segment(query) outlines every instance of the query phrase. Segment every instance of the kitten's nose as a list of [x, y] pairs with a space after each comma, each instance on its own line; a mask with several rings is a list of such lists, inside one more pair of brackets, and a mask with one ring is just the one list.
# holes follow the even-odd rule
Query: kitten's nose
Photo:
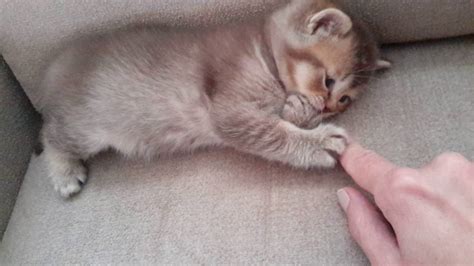
[[327, 113], [331, 113], [336, 111], [336, 106], [328, 100], [325, 103], [324, 111], [322, 112]]

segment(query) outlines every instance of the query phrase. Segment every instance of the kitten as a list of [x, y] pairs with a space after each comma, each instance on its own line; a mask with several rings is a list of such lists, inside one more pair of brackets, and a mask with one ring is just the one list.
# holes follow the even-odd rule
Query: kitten
[[297, 0], [286, 5], [266, 18], [241, 25], [213, 28], [200, 31], [160, 29], [152, 26], [142, 26], [102, 35], [93, 36], [77, 41], [58, 54], [47, 69], [41, 86], [45, 92], [39, 108], [44, 118], [42, 137], [45, 158], [54, 187], [62, 196], [67, 197], [79, 192], [88, 177], [83, 161], [103, 150], [111, 148], [125, 155], [149, 158], [158, 154], [189, 151], [208, 146], [228, 146], [244, 152], [297, 167], [333, 167], [346, 146], [346, 134], [343, 129], [329, 124], [319, 124], [325, 117], [343, 111], [357, 95], [373, 70], [388, 66], [386, 62], [380, 60], [376, 45], [368, 31], [330, 3], [317, 0]]

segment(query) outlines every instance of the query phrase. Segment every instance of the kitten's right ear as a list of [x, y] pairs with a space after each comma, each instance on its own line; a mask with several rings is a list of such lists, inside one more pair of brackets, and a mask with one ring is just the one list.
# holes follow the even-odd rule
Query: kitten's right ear
[[307, 30], [308, 34], [313, 35], [319, 35], [323, 37], [332, 36], [337, 35], [342, 36], [348, 33], [352, 28], [352, 22], [349, 16], [340, 10], [335, 8], [327, 8], [311, 16], [310, 17], [307, 23]]

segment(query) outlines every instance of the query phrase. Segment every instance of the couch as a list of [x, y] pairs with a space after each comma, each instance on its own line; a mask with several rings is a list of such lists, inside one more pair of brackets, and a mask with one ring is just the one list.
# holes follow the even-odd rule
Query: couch
[[[197, 28], [218, 24], [233, 23], [265, 14], [284, 0], [191, 0], [53, 1], [0, 0], [0, 234], [4, 233], [0, 245], [0, 265], [41, 264], [118, 264], [196, 263], [203, 264], [232, 263], [285, 263], [335, 265], [367, 265], [368, 261], [349, 235], [343, 213], [337, 205], [336, 190], [353, 183], [340, 167], [330, 171], [298, 170], [227, 149], [211, 150], [159, 158], [148, 163], [138, 160], [127, 160], [111, 152], [101, 154], [89, 161], [90, 179], [83, 192], [69, 200], [63, 200], [53, 190], [47, 178], [43, 158], [33, 153], [42, 119], [33, 109], [42, 99], [38, 85], [42, 70], [55, 50], [70, 39], [93, 32], [101, 32], [133, 23], [157, 23], [168, 26]], [[343, 4], [348, 12], [365, 20], [373, 29], [384, 46], [383, 54], [395, 64], [392, 69], [374, 79], [363, 96], [345, 113], [334, 119], [334, 123], [345, 127], [360, 142], [398, 164], [416, 167], [425, 163], [441, 152], [448, 150], [460, 152], [472, 160], [474, 155], [474, 36], [474, 2], [470, 0], [437, 1], [345, 0]]]

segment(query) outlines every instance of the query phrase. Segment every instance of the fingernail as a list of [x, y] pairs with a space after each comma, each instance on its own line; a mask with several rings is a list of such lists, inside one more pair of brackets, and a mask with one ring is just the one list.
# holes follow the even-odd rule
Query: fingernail
[[337, 191], [337, 195], [339, 203], [343, 210], [346, 212], [350, 201], [350, 199], [347, 193], [344, 189], [340, 189]]

